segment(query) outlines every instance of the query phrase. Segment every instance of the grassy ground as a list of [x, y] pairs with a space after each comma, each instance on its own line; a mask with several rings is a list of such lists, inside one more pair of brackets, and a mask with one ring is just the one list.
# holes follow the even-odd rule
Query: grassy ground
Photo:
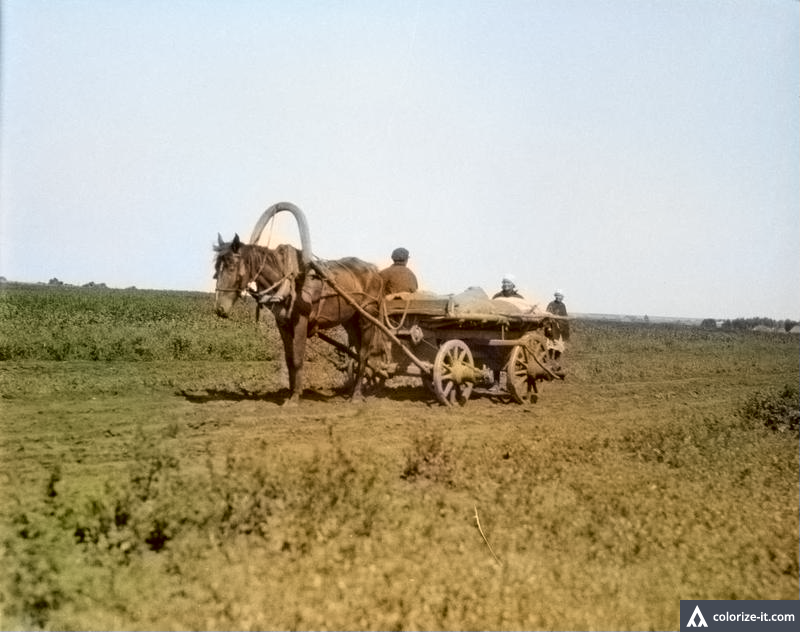
[[[677, 629], [680, 598], [798, 599], [798, 337], [785, 335], [709, 332], [689, 327], [575, 322], [566, 382], [546, 384], [538, 404], [525, 407], [483, 398], [457, 410], [441, 408], [415, 383], [399, 379], [361, 405], [345, 403], [325, 345], [311, 348], [307, 400], [296, 410], [280, 408], [287, 385], [274, 330], [241, 311], [232, 323], [213, 319], [208, 295], [154, 293], [98, 294], [72, 289], [61, 294], [7, 296], [0, 304], [0, 343], [6, 354], [0, 365], [0, 556], [0, 628], [65, 629]], [[56, 317], [63, 329], [37, 346]]]

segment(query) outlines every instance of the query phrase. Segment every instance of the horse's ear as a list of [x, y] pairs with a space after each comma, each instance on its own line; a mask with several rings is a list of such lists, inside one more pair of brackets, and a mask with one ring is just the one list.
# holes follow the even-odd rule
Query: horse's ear
[[233, 252], [238, 252], [239, 249], [241, 245], [241, 242], [238, 233], [236, 233], [233, 240], [231, 245]]
[[218, 244], [221, 248], [224, 244], [223, 238], [222, 238], [220, 233], [218, 233]]

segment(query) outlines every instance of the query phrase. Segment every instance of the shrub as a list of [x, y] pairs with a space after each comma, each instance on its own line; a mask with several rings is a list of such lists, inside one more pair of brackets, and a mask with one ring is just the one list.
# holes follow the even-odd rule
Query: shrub
[[435, 431], [422, 435], [416, 435], [413, 439], [412, 449], [405, 456], [405, 464], [400, 478], [408, 480], [423, 478], [449, 485], [453, 484], [454, 464], [451, 451], [445, 443], [441, 432]]
[[791, 432], [798, 435], [800, 423], [800, 399], [797, 388], [787, 385], [782, 390], [769, 392], [758, 391], [748, 398], [737, 411], [742, 419], [764, 425], [772, 430], [779, 432]]

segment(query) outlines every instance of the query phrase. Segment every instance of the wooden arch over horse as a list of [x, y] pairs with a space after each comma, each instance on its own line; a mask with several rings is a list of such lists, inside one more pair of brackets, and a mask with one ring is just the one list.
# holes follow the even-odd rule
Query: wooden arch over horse
[[[384, 285], [376, 266], [353, 257], [312, 263], [308, 224], [302, 211], [294, 204], [282, 202], [270, 207], [264, 212], [254, 228], [249, 244], [242, 243], [237, 233], [231, 242], [225, 242], [218, 234], [214, 276], [216, 280], [215, 311], [220, 317], [227, 317], [237, 298], [248, 290], [273, 313], [282, 339], [289, 376], [290, 395], [287, 404], [297, 403], [302, 395], [304, 358], [307, 339], [320, 331], [340, 325], [346, 330], [350, 345], [358, 350], [358, 361], [352, 394], [353, 399], [360, 398], [366, 364], [377, 330], [352, 302], [374, 318], [379, 315]], [[301, 240], [301, 251], [285, 243], [273, 249], [257, 244], [263, 230], [276, 214], [283, 211], [291, 212], [297, 221]], [[334, 287], [349, 294], [351, 302], [344, 299]], [[325, 269], [322, 276], [315, 269]]]

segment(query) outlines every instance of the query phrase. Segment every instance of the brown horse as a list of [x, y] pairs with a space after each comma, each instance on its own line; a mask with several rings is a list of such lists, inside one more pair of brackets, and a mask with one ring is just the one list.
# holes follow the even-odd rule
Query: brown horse
[[[231, 242], [224, 242], [220, 235], [215, 247], [216, 313], [222, 317], [227, 317], [236, 299], [249, 289], [259, 302], [267, 305], [275, 317], [283, 342], [290, 383], [290, 396], [287, 404], [298, 404], [303, 388], [303, 369], [306, 339], [320, 331], [342, 324], [348, 335], [350, 346], [358, 350], [359, 359], [352, 394], [354, 400], [362, 397], [362, 382], [369, 354], [378, 329], [346, 301], [308, 264], [304, 263], [302, 253], [290, 245], [281, 245], [274, 249], [256, 245], [243, 244], [237, 233]], [[383, 282], [376, 266], [352, 257], [317, 264], [338, 288], [346, 292], [369, 314], [378, 316], [383, 292]]]

